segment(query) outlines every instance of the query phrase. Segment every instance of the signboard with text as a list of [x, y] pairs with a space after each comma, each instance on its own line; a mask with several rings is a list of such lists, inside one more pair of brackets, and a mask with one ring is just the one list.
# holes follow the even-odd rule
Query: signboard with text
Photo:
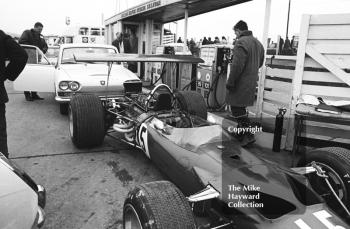
[[140, 5], [122, 13], [121, 17], [122, 19], [128, 17], [144, 12], [148, 11], [149, 10], [153, 10], [151, 9], [157, 8], [161, 6], [161, 0], [157, 0], [155, 1], [149, 2], [142, 5]]

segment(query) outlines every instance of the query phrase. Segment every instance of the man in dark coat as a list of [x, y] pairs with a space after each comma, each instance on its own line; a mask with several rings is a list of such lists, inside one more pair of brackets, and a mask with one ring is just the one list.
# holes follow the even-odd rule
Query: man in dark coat
[[[264, 49], [262, 44], [255, 38], [253, 36], [252, 32], [248, 30], [247, 24], [243, 21], [239, 21], [233, 28], [237, 37], [233, 52], [231, 69], [226, 86], [227, 90], [226, 99], [226, 103], [231, 106], [231, 111], [233, 116], [237, 122], [239, 127], [250, 127], [250, 122], [246, 108], [248, 106], [253, 106], [255, 99], [255, 94], [258, 78], [258, 72], [264, 61]], [[254, 135], [250, 133], [246, 133], [240, 137], [243, 146], [247, 145], [255, 141]]]
[[[24, 49], [11, 37], [0, 30], [0, 152], [8, 158], [7, 135], [6, 126], [5, 105], [8, 101], [8, 96], [4, 85], [4, 81], [9, 80], [14, 81], [23, 70], [27, 62], [28, 56]], [[8, 62], [7, 66], [6, 64], [7, 60]]]
[[206, 37], [205, 36], [202, 42], [202, 45], [207, 45], [208, 43], [208, 41]]
[[[19, 43], [22, 44], [32, 45], [38, 47], [45, 55], [46, 51], [47, 53], [48, 47], [42, 35], [41, 34], [43, 27], [42, 23], [39, 22], [35, 23], [34, 28], [29, 30], [25, 30], [22, 34], [19, 40]], [[40, 100], [44, 99], [43, 98], [39, 97], [37, 93], [38, 92], [33, 92], [25, 91], [24, 94], [27, 101]]]
[[123, 40], [123, 34], [121, 32], [117, 32], [116, 34], [116, 38], [112, 43], [112, 45], [116, 47], [117, 48], [119, 53], [124, 53]]

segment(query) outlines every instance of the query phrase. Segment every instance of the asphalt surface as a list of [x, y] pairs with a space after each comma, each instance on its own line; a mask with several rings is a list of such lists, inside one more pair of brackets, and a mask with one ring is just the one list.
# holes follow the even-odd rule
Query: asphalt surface
[[141, 151], [135, 149], [124, 143], [119, 142], [107, 136], [102, 147], [85, 150], [78, 149], [71, 143], [68, 127], [68, 117], [60, 114], [58, 105], [54, 100], [54, 94], [38, 93], [46, 100], [30, 102], [25, 101], [23, 93], [14, 91], [11, 82], [6, 82], [6, 87], [8, 91], [10, 101], [7, 105], [8, 146], [11, 159], [25, 170], [38, 184], [42, 184], [47, 189], [46, 220], [43, 228], [74, 229], [117, 229], [122, 228], [122, 211], [124, 200], [128, 192], [136, 185], [141, 183], [164, 179], [160, 173], [144, 155]]

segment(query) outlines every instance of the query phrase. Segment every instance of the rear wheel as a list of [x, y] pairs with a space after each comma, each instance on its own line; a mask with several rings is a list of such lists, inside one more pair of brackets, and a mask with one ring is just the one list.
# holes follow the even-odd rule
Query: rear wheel
[[104, 139], [105, 134], [104, 111], [102, 104], [100, 100], [97, 96], [88, 94], [75, 95], [77, 96], [72, 97], [69, 108], [69, 127], [71, 139], [75, 146], [79, 148], [86, 148], [98, 146], [102, 144]]
[[[349, 208], [350, 206], [350, 151], [346, 149], [338, 147], [329, 147], [325, 148], [321, 148], [313, 150], [307, 153], [304, 159], [300, 162], [298, 166], [310, 166], [313, 161], [325, 172], [332, 187], [338, 196], [345, 205]], [[307, 175], [307, 176], [313, 189], [324, 199], [331, 208], [341, 214], [343, 210], [338, 202], [334, 196], [331, 190], [325, 181], [325, 179], [318, 176], [314, 173]]]
[[197, 92], [193, 91], [180, 91], [175, 94], [175, 95], [180, 107], [183, 111], [188, 112], [189, 114], [198, 116], [206, 120], [207, 118], [207, 109], [205, 101], [202, 95]]
[[196, 225], [194, 219], [190, 206], [188, 202], [180, 190], [173, 184], [167, 181], [158, 181], [139, 185], [131, 191], [129, 193], [127, 198], [124, 203], [123, 215], [124, 225], [124, 229], [191, 229], [195, 229]]
[[61, 103], [59, 104], [60, 108], [60, 114], [65, 115], [69, 114], [68, 113], [69, 104], [67, 103]]

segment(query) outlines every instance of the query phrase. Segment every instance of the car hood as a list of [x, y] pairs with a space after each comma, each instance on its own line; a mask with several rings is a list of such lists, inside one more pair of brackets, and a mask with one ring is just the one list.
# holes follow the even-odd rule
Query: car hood
[[[61, 68], [71, 80], [83, 81], [88, 79], [90, 77], [94, 79], [102, 79], [107, 80], [108, 72], [108, 68], [107, 64], [83, 64], [77, 63], [79, 64], [69, 64], [61, 65], [60, 69]], [[113, 65], [111, 71], [110, 76], [110, 80], [115, 82], [115, 80], [124, 82], [126, 80], [133, 80], [139, 78], [135, 74], [127, 69], [121, 65]]]
[[[25, 228], [30, 228], [33, 223], [37, 213], [38, 207], [38, 199], [37, 195], [34, 190], [33, 190], [6, 165], [0, 161], [0, 213], [0, 228], [16, 228], [20, 229]], [[18, 216], [20, 216], [22, 220], [18, 220]]]

